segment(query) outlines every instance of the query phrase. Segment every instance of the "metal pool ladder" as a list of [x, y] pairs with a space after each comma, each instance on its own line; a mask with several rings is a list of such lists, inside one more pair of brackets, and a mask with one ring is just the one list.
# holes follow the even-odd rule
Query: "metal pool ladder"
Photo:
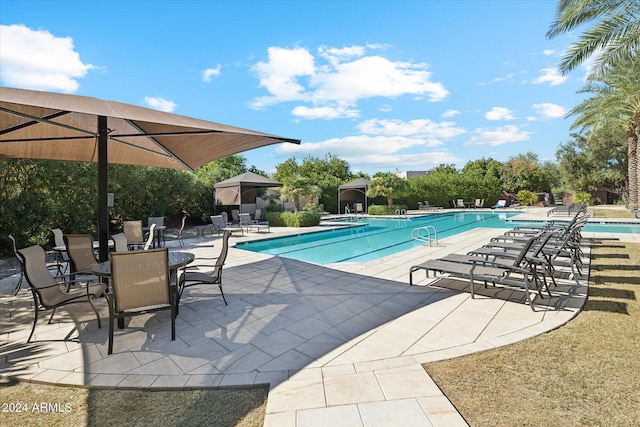
[[433, 225], [421, 226], [423, 227], [414, 228], [411, 232], [411, 237], [415, 240], [422, 241], [420, 242], [428, 243], [430, 247], [434, 238], [436, 246], [438, 243], [437, 229]]

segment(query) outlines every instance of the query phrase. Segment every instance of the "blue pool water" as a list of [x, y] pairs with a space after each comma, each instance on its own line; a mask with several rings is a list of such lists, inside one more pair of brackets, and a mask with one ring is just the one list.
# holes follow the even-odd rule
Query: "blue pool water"
[[[521, 212], [479, 212], [452, 212], [404, 219], [398, 218], [366, 218], [359, 220], [362, 225], [250, 242], [238, 243], [236, 248], [321, 264], [341, 262], [361, 262], [370, 261], [423, 245], [425, 243], [412, 239], [411, 232], [415, 227], [434, 226], [440, 239], [477, 228], [511, 228], [528, 223], [508, 221]], [[584, 226], [584, 231], [640, 234], [640, 225], [627, 225], [619, 224], [589, 224]]]

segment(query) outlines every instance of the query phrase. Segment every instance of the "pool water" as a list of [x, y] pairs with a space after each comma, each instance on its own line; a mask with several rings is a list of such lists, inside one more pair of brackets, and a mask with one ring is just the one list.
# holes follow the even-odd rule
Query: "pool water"
[[[321, 264], [344, 262], [367, 262], [426, 244], [412, 238], [411, 233], [414, 228], [432, 226], [436, 227], [438, 240], [477, 228], [502, 228], [509, 229], [519, 225], [541, 223], [512, 222], [508, 220], [522, 212], [479, 212], [452, 212], [426, 216], [403, 218], [361, 218], [357, 226], [315, 232], [249, 242], [237, 243], [236, 248]], [[640, 233], [640, 226], [619, 224], [589, 224], [584, 226], [583, 230], [588, 231], [622, 233]]]

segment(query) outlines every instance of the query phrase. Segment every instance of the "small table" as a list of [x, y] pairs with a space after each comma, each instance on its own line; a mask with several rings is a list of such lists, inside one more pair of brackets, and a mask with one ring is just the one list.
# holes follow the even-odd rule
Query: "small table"
[[254, 223], [256, 224], [252, 224], [248, 225], [248, 231], [255, 229], [256, 232], [260, 234], [261, 230], [266, 230], [266, 232], [270, 232], [270, 225], [267, 223]]
[[224, 231], [229, 231], [230, 233], [239, 232], [241, 233], [241, 236], [244, 236], [244, 229], [245, 228], [237, 226], [239, 227], [224, 227], [219, 230]]

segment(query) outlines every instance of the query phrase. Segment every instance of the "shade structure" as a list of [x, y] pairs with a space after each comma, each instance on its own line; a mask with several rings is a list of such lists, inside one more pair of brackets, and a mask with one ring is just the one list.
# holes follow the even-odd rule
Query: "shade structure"
[[342, 200], [358, 200], [362, 198], [366, 211], [368, 203], [366, 194], [371, 180], [364, 178], [360, 178], [353, 181], [343, 184], [338, 187], [338, 213], [340, 213], [340, 204]]
[[255, 202], [256, 190], [260, 188], [283, 187], [283, 184], [270, 178], [250, 172], [246, 172], [236, 176], [220, 182], [214, 185], [216, 203], [227, 205], [242, 205], [242, 203], [251, 203]]
[[107, 163], [153, 166], [178, 169], [193, 170], [211, 161], [248, 150], [282, 142], [301, 143], [297, 140], [122, 103], [82, 96], [0, 87], [0, 158], [20, 158], [98, 162], [98, 231], [101, 261], [107, 258], [108, 223], [107, 200]]

